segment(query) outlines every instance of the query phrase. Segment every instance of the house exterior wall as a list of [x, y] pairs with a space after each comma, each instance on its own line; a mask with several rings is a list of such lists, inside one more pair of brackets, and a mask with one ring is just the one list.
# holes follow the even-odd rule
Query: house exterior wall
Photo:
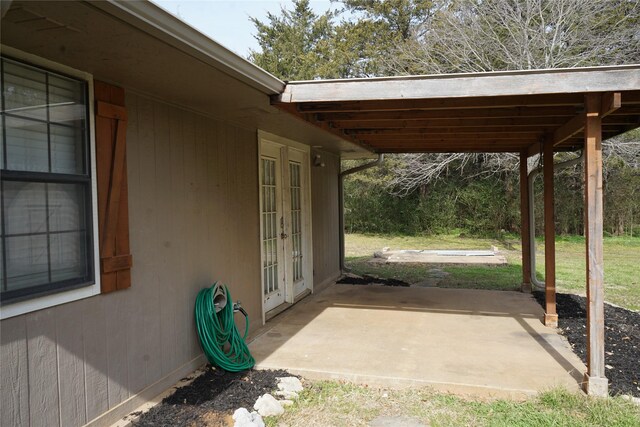
[[338, 156], [326, 152], [312, 151], [311, 158], [313, 159], [315, 155], [320, 155], [325, 167], [311, 166], [312, 214], [313, 254], [314, 283], [314, 292], [318, 292], [333, 282], [340, 274], [339, 249], [339, 225], [338, 180], [340, 169], [340, 160]]
[[[93, 297], [3, 320], [0, 324], [0, 346], [2, 365], [0, 376], [0, 426], [78, 426], [89, 422], [118, 406], [111, 416], [98, 418], [96, 425], [105, 425], [156, 394], [205, 362], [196, 335], [193, 308], [197, 292], [217, 280], [229, 285], [234, 300], [240, 300], [249, 313], [252, 332], [261, 326], [261, 312], [257, 130], [233, 125], [181, 109], [127, 90], [127, 153], [129, 188], [130, 239], [133, 261], [131, 289]], [[337, 156], [321, 152], [325, 167], [311, 167], [314, 281], [316, 292], [327, 286], [339, 274], [338, 241], [338, 184], [339, 160]]]
[[88, 422], [164, 378], [179, 377], [204, 362], [196, 335], [193, 308], [197, 292], [217, 280], [229, 285], [233, 298], [241, 301], [249, 313], [253, 330], [260, 326], [261, 313], [257, 147], [256, 131], [236, 127], [127, 92], [128, 118], [127, 141], [131, 249], [134, 260], [131, 288], [7, 319], [1, 322], [1, 426], [77, 426]]

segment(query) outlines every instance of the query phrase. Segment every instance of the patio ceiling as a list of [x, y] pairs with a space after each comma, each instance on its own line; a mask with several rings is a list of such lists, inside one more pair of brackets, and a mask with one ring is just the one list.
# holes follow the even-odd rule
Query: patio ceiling
[[527, 149], [530, 154], [537, 152], [543, 141], [552, 139], [555, 151], [570, 151], [580, 149], [584, 145], [585, 107], [585, 94], [602, 93], [603, 140], [640, 126], [640, 65], [627, 66], [442, 75], [288, 82], [283, 93], [272, 97], [273, 105], [364, 148], [377, 153], [412, 152], [520, 152]]

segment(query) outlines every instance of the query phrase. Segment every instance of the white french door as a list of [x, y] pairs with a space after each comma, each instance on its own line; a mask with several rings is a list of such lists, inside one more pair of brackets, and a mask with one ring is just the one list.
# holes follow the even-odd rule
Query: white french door
[[274, 142], [263, 138], [260, 143], [260, 194], [262, 277], [264, 308], [265, 313], [275, 309], [286, 303], [294, 303], [297, 297], [311, 289], [312, 283], [311, 225], [309, 191], [309, 152], [302, 149]]

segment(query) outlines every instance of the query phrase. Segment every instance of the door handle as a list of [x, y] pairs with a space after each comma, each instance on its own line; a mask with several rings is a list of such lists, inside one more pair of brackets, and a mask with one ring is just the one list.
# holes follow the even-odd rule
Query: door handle
[[281, 239], [285, 239], [289, 236], [285, 233], [285, 230], [284, 217], [281, 217], [280, 226], [281, 224], [281, 233], [280, 235]]

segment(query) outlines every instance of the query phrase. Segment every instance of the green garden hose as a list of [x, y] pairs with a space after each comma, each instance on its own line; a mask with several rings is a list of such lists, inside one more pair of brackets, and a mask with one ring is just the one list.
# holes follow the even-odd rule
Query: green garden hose
[[[229, 289], [223, 284], [216, 282], [213, 286], [200, 290], [196, 298], [195, 311], [195, 318], [197, 330], [202, 348], [208, 360], [212, 364], [230, 372], [237, 372], [253, 368], [255, 361], [251, 355], [245, 341], [249, 328], [249, 321], [245, 311], [241, 310], [245, 315], [246, 323], [244, 336], [241, 338], [234, 321], [234, 306]], [[222, 292], [226, 295], [226, 304], [222, 307], [217, 307], [214, 303], [214, 297]]]

